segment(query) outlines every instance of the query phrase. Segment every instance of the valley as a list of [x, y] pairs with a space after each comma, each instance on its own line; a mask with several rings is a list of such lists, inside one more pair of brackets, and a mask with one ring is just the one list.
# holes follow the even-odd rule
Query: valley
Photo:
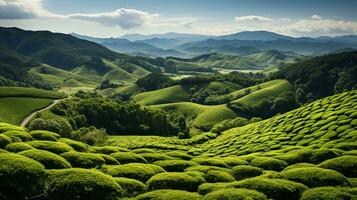
[[84, 200], [172, 200], [269, 200], [352, 200], [357, 198], [357, 65], [356, 36], [311, 38], [307, 37], [298, 38], [265, 31], [243, 32], [219, 36], [174, 33], [147, 35], [131, 34], [116, 38], [98, 38], [71, 33], [67, 34], [0, 27], [0, 199]]

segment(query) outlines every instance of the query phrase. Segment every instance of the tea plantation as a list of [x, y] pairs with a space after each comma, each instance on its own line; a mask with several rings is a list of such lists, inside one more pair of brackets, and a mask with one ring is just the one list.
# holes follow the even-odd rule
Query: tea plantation
[[73, 200], [77, 199], [96, 200], [136, 199], [141, 200], [227, 200], [265, 200], [269, 199], [282, 200], [350, 200], [357, 199], [357, 91], [350, 91], [316, 101], [284, 114], [262, 121], [226, 131], [220, 134], [206, 133], [187, 139], [178, 139], [174, 137], [111, 136], [105, 146], [92, 146], [63, 137], [59, 134], [46, 131], [32, 131], [5, 123], [0, 123], [0, 199], [60, 199]]

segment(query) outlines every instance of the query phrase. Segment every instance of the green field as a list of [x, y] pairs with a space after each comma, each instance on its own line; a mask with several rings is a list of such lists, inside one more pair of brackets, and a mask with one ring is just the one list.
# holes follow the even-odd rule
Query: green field
[[44, 90], [40, 89], [33, 88], [15, 87], [0, 87], [0, 98], [7, 97], [27, 97], [42, 98], [55, 99], [64, 98], [65, 96], [65, 94], [60, 92]]
[[0, 121], [5, 122], [12, 124], [19, 124], [21, 121], [23, 119], [30, 114], [35, 111], [45, 107], [51, 104], [53, 100], [49, 99], [34, 98], [26, 97], [3, 97], [5, 98], [0, 98]]
[[[256, 123], [226, 131], [221, 134], [206, 133], [187, 139], [179, 139], [175, 137], [141, 136], [110, 136], [104, 146], [93, 146], [66, 138], [61, 138], [58, 134], [44, 131], [31, 132], [16, 126], [0, 123], [0, 163], [0, 174], [6, 174], [10, 181], [0, 183], [13, 190], [1, 190], [0, 194], [4, 196], [16, 195], [25, 198], [40, 194], [53, 198], [61, 194], [61, 198], [68, 198], [79, 195], [84, 198], [110, 200], [114, 198], [157, 199], [169, 200], [173, 198], [181, 200], [192, 199], [272, 199], [283, 200], [287, 199], [300, 200], [330, 199], [335, 200], [345, 199], [352, 200], [357, 198], [356, 188], [357, 148], [357, 91], [350, 91], [319, 100], [287, 113]], [[198, 112], [204, 112], [205, 108], [191, 105]], [[180, 108], [184, 112], [190, 111]]]

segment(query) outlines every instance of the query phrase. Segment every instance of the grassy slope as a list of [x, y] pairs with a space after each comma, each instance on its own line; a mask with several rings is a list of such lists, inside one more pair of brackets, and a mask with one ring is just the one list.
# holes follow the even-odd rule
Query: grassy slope
[[[154, 105], [167, 103], [188, 102], [189, 100], [189, 96], [186, 85], [180, 86], [182, 85], [177, 85], [175, 86], [174, 86], [162, 89], [141, 93], [135, 96], [133, 100], [138, 102], [139, 104], [144, 105]], [[226, 81], [224, 82], [212, 82], [208, 84], [200, 85], [198, 86], [205, 88], [211, 89], [228, 88], [231, 90], [236, 90], [242, 88], [239, 85], [231, 82]]]
[[[213, 152], [217, 154], [246, 154], [254, 152], [268, 151], [274, 149], [278, 149], [285, 148], [289, 146], [313, 146], [316, 148], [331, 148], [343, 142], [355, 142], [357, 138], [356, 134], [349, 134], [356, 129], [356, 123], [357, 101], [357, 91], [352, 92], [344, 93], [319, 100], [295, 110], [289, 112], [260, 122], [242, 127], [229, 130], [224, 133], [216, 139], [205, 144], [201, 147], [209, 152]], [[222, 149], [221, 147], [230, 144], [227, 148]]]
[[194, 118], [194, 120], [193, 125], [198, 128], [203, 128], [201, 127], [209, 126], [224, 120], [227, 119], [231, 119], [237, 116], [235, 113], [224, 105], [212, 106], [202, 105], [194, 103], [188, 102], [181, 102], [179, 103], [174, 103], [151, 106], [151, 108], [167, 110], [168, 111], [174, 111], [184, 115], [185, 116], [189, 117]]
[[142, 105], [154, 105], [158, 104], [169, 103], [180, 102], [189, 101], [189, 97], [187, 93], [181, 85], [178, 85], [170, 87], [154, 91], [147, 92], [141, 93], [137, 95], [134, 96], [133, 100]]
[[48, 99], [35, 98], [17, 97], [8, 97], [4, 98], [0, 98], [0, 121], [5, 122], [12, 124], [19, 124], [21, 121], [23, 119], [30, 114], [35, 111], [45, 107], [51, 104], [52, 100]]
[[31, 113], [47, 106], [52, 103], [52, 99], [57, 99], [65, 97], [63, 93], [32, 88], [12, 87], [0, 87], [0, 121], [7, 122], [13, 124], [18, 124], [20, 121]]

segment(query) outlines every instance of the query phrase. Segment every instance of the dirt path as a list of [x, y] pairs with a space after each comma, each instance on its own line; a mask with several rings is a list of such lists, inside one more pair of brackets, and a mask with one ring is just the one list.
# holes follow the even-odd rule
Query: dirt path
[[47, 110], [51, 108], [57, 104], [62, 100], [65, 100], [63, 99], [56, 99], [58, 100], [53, 100], [53, 102], [48, 106], [42, 109], [36, 111], [31, 114], [24, 119], [21, 123], [21, 127], [25, 127], [36, 115], [36, 114]]

